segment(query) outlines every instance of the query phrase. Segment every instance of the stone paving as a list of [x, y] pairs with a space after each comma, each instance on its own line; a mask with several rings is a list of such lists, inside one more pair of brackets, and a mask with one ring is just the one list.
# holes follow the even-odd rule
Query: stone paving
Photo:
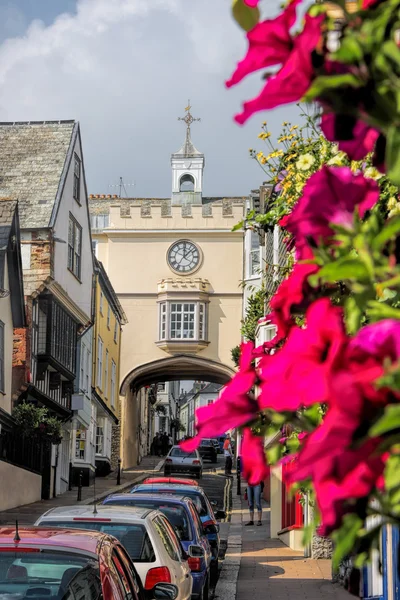
[[30, 504], [17, 507], [6, 511], [0, 512], [0, 525], [4, 525], [13, 523], [17, 520], [22, 525], [31, 525], [46, 511], [59, 506], [69, 506], [77, 504], [92, 504], [94, 501], [99, 502], [111, 493], [123, 492], [142, 480], [145, 477], [158, 472], [164, 462], [159, 457], [147, 456], [142, 461], [139, 466], [135, 467], [123, 472], [121, 476], [121, 484], [117, 486], [116, 473], [113, 473], [106, 477], [100, 477], [96, 479], [95, 485], [82, 488], [82, 501], [78, 503], [77, 498], [78, 489], [76, 486], [70, 491], [49, 500], [43, 500]]
[[245, 527], [244, 525], [248, 520], [247, 503], [242, 499], [241, 506], [241, 531], [242, 537], [240, 566], [237, 583], [236, 600], [249, 600], [253, 598], [267, 600], [351, 600], [352, 596], [340, 586], [331, 582], [331, 560], [316, 560], [304, 558], [303, 553], [293, 551], [278, 540], [270, 540], [269, 535], [269, 508], [265, 507], [263, 513], [263, 527]]

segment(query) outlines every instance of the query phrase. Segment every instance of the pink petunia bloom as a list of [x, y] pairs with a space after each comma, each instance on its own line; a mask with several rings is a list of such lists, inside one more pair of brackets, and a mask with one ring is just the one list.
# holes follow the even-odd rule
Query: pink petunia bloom
[[241, 448], [241, 455], [243, 467], [243, 476], [249, 485], [258, 485], [260, 482], [264, 481], [269, 474], [270, 470], [266, 462], [266, 457], [264, 447], [264, 438], [253, 435], [253, 434], [250, 428], [245, 428]]
[[344, 329], [342, 311], [337, 307], [332, 306], [329, 299], [323, 298], [313, 303], [306, 312], [306, 328], [293, 327], [284, 346], [274, 355], [261, 358], [258, 367], [261, 393], [259, 399], [259, 404], [261, 409], [271, 408], [277, 411], [295, 411], [302, 407], [327, 401], [329, 397], [328, 383], [330, 374], [347, 340]]
[[379, 199], [379, 188], [377, 183], [371, 179], [366, 179], [362, 174], [354, 175], [349, 167], [330, 167], [324, 166], [321, 170], [310, 177], [303, 190], [303, 196], [297, 203], [288, 218], [285, 225], [286, 229], [293, 234], [295, 239], [297, 260], [307, 259], [310, 251], [310, 239], [316, 244], [323, 242], [327, 243], [333, 232], [330, 224], [338, 224], [345, 226], [352, 227], [354, 210], [357, 206], [360, 217], [364, 216], [365, 212], [373, 207]]
[[[295, 24], [296, 18], [296, 8], [301, 0], [292, 0], [278, 17], [258, 23], [252, 30], [247, 33], [249, 45], [248, 51], [245, 58], [238, 63], [237, 67], [230, 80], [225, 83], [228, 88], [238, 83], [249, 74], [258, 70], [278, 64], [282, 64], [288, 57], [292, 49], [293, 44], [290, 32], [291, 27]], [[257, 3], [253, 1], [253, 6]]]
[[181, 447], [186, 451], [190, 452], [198, 447], [202, 438], [210, 438], [217, 437], [226, 431], [239, 427], [252, 420], [256, 417], [258, 409], [257, 402], [250, 397], [249, 393], [252, 389], [256, 380], [256, 374], [253, 365], [253, 344], [249, 342], [241, 346], [239, 370], [224, 389], [219, 399], [212, 404], [198, 409], [196, 413], [196, 424], [197, 436], [181, 443]]
[[248, 6], [252, 8], [256, 7], [258, 5], [259, 1], [260, 0], [244, 0], [244, 3]]
[[[280, 105], [299, 101], [307, 91], [314, 77], [314, 71], [312, 63], [312, 54], [321, 39], [321, 26], [324, 19], [323, 15], [312, 17], [307, 14], [303, 31], [293, 39], [293, 48], [280, 70], [274, 75], [269, 78], [259, 96], [243, 104], [243, 112], [235, 116], [235, 120], [240, 124], [244, 124], [253, 114], [259, 111], [271, 109]], [[269, 39], [265, 43], [269, 46]]]
[[325, 136], [329, 141], [338, 143], [339, 149], [348, 155], [350, 160], [358, 161], [364, 158], [368, 154], [373, 151], [377, 140], [380, 134], [378, 130], [370, 126], [366, 123], [348, 116], [342, 116], [331, 113], [323, 113], [321, 121], [321, 128]]
[[290, 330], [295, 324], [292, 314], [292, 309], [302, 305], [307, 294], [311, 289], [307, 283], [308, 277], [313, 274], [317, 273], [319, 269], [318, 265], [314, 264], [296, 263], [289, 277], [282, 282], [271, 300], [270, 305], [272, 312], [267, 318], [277, 327], [277, 334], [272, 340], [263, 345], [268, 349], [275, 347], [281, 341], [286, 338]]

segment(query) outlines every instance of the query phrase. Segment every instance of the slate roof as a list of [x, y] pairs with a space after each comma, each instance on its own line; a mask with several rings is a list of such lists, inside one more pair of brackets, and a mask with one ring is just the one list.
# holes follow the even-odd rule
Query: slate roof
[[19, 214], [21, 228], [36, 228], [49, 226], [54, 205], [58, 197], [62, 177], [76, 121], [59, 121], [55, 122], [34, 122], [0, 123], [0, 198], [7, 198], [19, 200]]

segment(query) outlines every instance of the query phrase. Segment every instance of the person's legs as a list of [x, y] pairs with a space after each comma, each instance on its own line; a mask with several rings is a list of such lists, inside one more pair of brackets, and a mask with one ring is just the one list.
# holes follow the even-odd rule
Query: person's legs
[[225, 474], [227, 475], [231, 475], [232, 465], [232, 460], [231, 456], [227, 455], [225, 459]]
[[261, 493], [261, 486], [260, 484], [254, 487], [254, 502], [257, 508], [258, 514], [258, 521], [257, 525], [260, 526], [262, 525], [262, 514]]
[[250, 526], [254, 525], [254, 491], [253, 487], [249, 485], [247, 488], [247, 492], [248, 498], [249, 508], [250, 518], [249, 522], [244, 525], [246, 526]]

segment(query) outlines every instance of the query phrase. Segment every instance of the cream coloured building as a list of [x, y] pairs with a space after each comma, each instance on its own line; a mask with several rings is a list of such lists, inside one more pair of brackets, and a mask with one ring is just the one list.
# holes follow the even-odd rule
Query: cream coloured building
[[120, 394], [122, 398], [122, 439], [121, 450], [124, 469], [137, 464], [146, 451], [141, 440], [147, 438], [143, 429], [148, 428], [145, 386], [158, 382], [189, 379], [225, 384], [235, 371], [230, 352], [240, 341], [240, 322], [242, 317], [243, 231], [232, 232], [232, 227], [243, 218], [245, 198], [204, 197], [202, 192], [205, 157], [192, 144], [190, 126], [193, 120], [189, 111], [186, 116], [186, 137], [182, 148], [171, 156], [172, 178], [172, 192], [167, 198], [120, 198], [116, 196], [90, 196], [90, 206], [93, 242], [97, 258], [102, 262], [120, 301], [127, 318], [122, 337]]

